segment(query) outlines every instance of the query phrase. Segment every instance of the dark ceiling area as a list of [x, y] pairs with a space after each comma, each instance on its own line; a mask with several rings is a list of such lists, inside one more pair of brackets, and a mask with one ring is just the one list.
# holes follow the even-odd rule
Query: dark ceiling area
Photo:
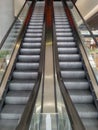
[[94, 29], [98, 29], [98, 11], [97, 13], [93, 15], [90, 19], [87, 20], [87, 22], [90, 27], [90, 28]]

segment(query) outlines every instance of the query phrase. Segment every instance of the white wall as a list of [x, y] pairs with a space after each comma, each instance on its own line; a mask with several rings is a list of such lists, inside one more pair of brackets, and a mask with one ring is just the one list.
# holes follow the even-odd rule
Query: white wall
[[6, 33], [12, 23], [14, 19], [14, 1], [12, 0], [0, 0], [0, 43], [2, 39]]
[[86, 20], [91, 17], [94, 13], [98, 12], [98, 0], [77, 0], [76, 5], [80, 11], [82, 15]]
[[16, 17], [19, 12], [25, 1], [26, 0], [14, 0], [14, 13]]

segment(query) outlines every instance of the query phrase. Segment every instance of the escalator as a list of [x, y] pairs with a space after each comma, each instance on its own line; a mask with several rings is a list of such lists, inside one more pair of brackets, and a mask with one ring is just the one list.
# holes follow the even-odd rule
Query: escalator
[[18, 53], [14, 66], [11, 73], [11, 77], [9, 79], [7, 87], [7, 92], [5, 93], [4, 102], [3, 102], [0, 114], [0, 130], [13, 130], [18, 124], [25, 107], [26, 104], [29, 98], [30, 94], [34, 87], [36, 83], [38, 78], [38, 74], [39, 70], [41, 53], [42, 47], [43, 27], [44, 13], [44, 4], [40, 4], [40, 2], [37, 2], [36, 4], [28, 25], [25, 32], [24, 36], [22, 40], [21, 46]]
[[64, 10], [62, 2], [54, 2], [54, 10], [55, 28], [56, 42], [58, 57], [59, 68], [60, 70], [62, 80], [65, 86], [78, 113], [84, 125], [86, 130], [97, 130], [98, 128], [98, 114], [97, 105], [96, 107], [94, 96], [92, 92], [92, 87], [90, 83], [90, 80], [88, 75], [84, 64], [83, 61], [81, 53], [79, 50], [75, 35], [74, 34], [68, 18]]
[[[82, 57], [81, 53], [79, 49], [77, 40], [75, 36], [68, 18], [63, 8], [62, 2], [54, 2], [54, 28], [55, 32], [52, 32], [53, 17], [52, 2], [46, 1], [46, 3], [42, 2], [36, 2], [35, 7], [30, 19], [29, 23], [26, 28], [17, 57], [16, 58], [11, 74], [9, 78], [7, 86], [7, 90], [4, 94], [3, 103], [1, 104], [0, 119], [0, 130], [14, 130], [15, 128], [18, 130], [27, 130], [27, 128], [31, 129], [51, 129], [84, 130], [84, 127], [88, 130], [97, 130], [98, 126], [98, 113], [94, 97], [92, 93], [92, 87], [89, 81], [90, 80], [84, 63]], [[32, 93], [38, 81], [39, 72], [41, 63], [43, 64], [43, 71], [42, 69], [43, 75], [41, 81], [41, 85], [38, 84], [38, 87], [40, 87], [39, 95], [38, 96], [43, 99], [38, 100], [37, 106], [33, 100]], [[68, 96], [69, 95], [72, 102], [70, 103], [69, 100], [65, 102], [63, 100], [64, 98], [62, 93], [59, 88], [59, 81], [57, 81], [57, 77], [58, 73], [56, 73], [56, 69], [60, 70], [61, 77], [60, 77], [63, 83], [66, 90], [68, 91], [65, 94], [66, 101]], [[46, 37], [46, 47], [42, 56], [44, 25], [44, 7], [46, 8], [45, 17], [45, 21], [46, 31], [45, 29]], [[69, 107], [72, 112], [72, 107], [75, 105], [75, 114], [80, 116], [76, 119], [73, 113], [68, 110]], [[41, 58], [43, 56], [46, 64], [42, 63]], [[52, 37], [52, 33], [55, 34], [56, 37]], [[56, 68], [57, 63], [60, 69]], [[43, 109], [41, 114], [39, 109]], [[53, 40], [55, 41], [56, 45], [53, 44]], [[55, 52], [58, 53], [56, 58]], [[82, 123], [85, 124], [82, 128]], [[79, 122], [81, 127], [79, 129]], [[25, 114], [28, 113], [29, 117]], [[77, 119], [81, 119], [81, 124], [80, 120]], [[35, 90], [34, 93], [36, 95]], [[73, 115], [73, 119], [71, 118]], [[72, 103], [72, 106], [70, 104]]]

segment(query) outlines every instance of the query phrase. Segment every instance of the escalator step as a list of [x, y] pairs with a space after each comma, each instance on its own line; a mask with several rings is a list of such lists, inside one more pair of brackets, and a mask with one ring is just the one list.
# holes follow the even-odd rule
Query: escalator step
[[73, 89], [77, 90], [84, 89], [86, 90], [89, 89], [89, 84], [86, 79], [85, 81], [84, 79], [82, 80], [78, 79], [80, 80], [75, 79], [77, 80], [65, 80], [64, 82], [65, 86], [68, 90]]
[[56, 37], [57, 41], [64, 41], [62, 42], [67, 41], [74, 41], [74, 37], [57, 37], [57, 39]]
[[42, 29], [42, 26], [33, 26], [29, 25], [28, 28], [29, 29], [33, 30], [34, 29]]
[[42, 33], [42, 29], [27, 29], [27, 33]]
[[24, 42], [22, 45], [23, 48], [37, 48], [41, 47], [41, 43], [40, 42], [38, 43], [34, 43]]
[[76, 43], [74, 42], [68, 42], [64, 41], [66, 42], [57, 42], [57, 46], [61, 48], [62, 47], [67, 47], [71, 48], [72, 47], [76, 47]]
[[82, 90], [84, 89], [80, 90], [71, 90], [73, 89], [69, 90], [69, 93], [74, 104], [75, 103], [80, 103], [78, 104], [83, 103], [87, 103], [85, 104], [89, 103], [93, 103], [93, 98], [89, 90]]
[[33, 22], [32, 23], [32, 19], [29, 24], [29, 25], [33, 26], [31, 25], [36, 26], [43, 25], [43, 22], [37, 22], [39, 23]]
[[68, 21], [67, 17], [66, 19], [55, 19], [55, 22], [64, 22]]
[[72, 61], [70, 62], [75, 61], [79, 61], [81, 57], [80, 56], [79, 54], [59, 54], [59, 60], [62, 61]]
[[21, 115], [23, 112], [25, 105], [13, 105], [9, 104], [11, 105], [5, 105], [3, 109], [0, 114], [1, 119], [18, 119], [22, 116]]
[[18, 79], [37, 79], [38, 73], [39, 72], [23, 72], [19, 71], [21, 72], [17, 71], [14, 71], [13, 74], [13, 78]]
[[56, 28], [59, 28], [57, 29], [62, 28], [70, 28], [70, 25], [66, 24], [67, 25], [56, 25]]
[[22, 62], [38, 62], [40, 58], [40, 55], [19, 55], [18, 58], [19, 61]]
[[[72, 31], [71, 28], [63, 29], [65, 28], [61, 29], [56, 29], [56, 32], [71, 32]], [[62, 24], [62, 23], [61, 22], [61, 24]]]
[[[72, 32], [68, 32], [62, 33], [63, 32], [58, 32], [57, 31], [56, 36], [61, 36], [65, 37], [68, 36], [72, 36], [73, 35]], [[56, 25], [59, 26], [65, 26], [63, 25]]]
[[93, 104], [75, 104], [76, 109], [78, 112], [81, 118], [90, 118], [88, 119], [94, 118], [98, 118], [98, 112]]
[[40, 37], [35, 38], [33, 37], [25, 37], [24, 40], [24, 42], [40, 42], [42, 38]]
[[18, 122], [17, 118], [16, 121], [14, 118], [14, 120], [0, 119], [0, 130], [15, 130], [16, 127], [18, 123]]
[[28, 55], [36, 54], [40, 54], [40, 49], [29, 49], [31, 48], [27, 49], [21, 48], [20, 51], [21, 54]]
[[39, 22], [43, 22], [43, 19], [31, 19], [32, 22], [37, 22], [35, 23]]
[[25, 36], [28, 37], [41, 37], [42, 35], [42, 33], [26, 33]]
[[59, 62], [60, 67], [61, 71], [63, 69], [82, 69], [82, 62]]
[[33, 15], [30, 20], [34, 20], [35, 19], [39, 20], [43, 20], [43, 17], [39, 16], [39, 17]]
[[63, 19], [67, 18], [65, 14], [64, 16], [59, 16], [55, 15], [54, 17], [59, 19]]
[[66, 21], [67, 22], [55, 22], [55, 25], [68, 25], [70, 23]]
[[76, 70], [78, 71], [61, 71], [61, 74], [63, 78], [67, 79], [71, 78], [69, 79], [76, 79], [74, 78], [78, 79], [82, 79], [86, 77], [85, 73], [86, 72], [81, 70], [81, 71]]
[[39, 63], [25, 63], [17, 62], [16, 65], [16, 69], [19, 70], [25, 70], [23, 71], [28, 70], [38, 70], [39, 66]]
[[32, 81], [28, 80], [12, 80], [9, 84], [9, 90], [32, 90], [35, 84], [35, 82], [31, 80]]
[[98, 118], [91, 119], [87, 118], [82, 118], [83, 123], [86, 127], [87, 130], [98, 130]]
[[22, 104], [20, 105], [25, 104], [26, 104], [29, 98], [31, 91], [26, 91], [28, 90], [24, 91], [18, 91], [20, 90], [16, 91], [9, 91], [6, 96], [5, 101], [6, 104]]
[[78, 49], [74, 47], [75, 48], [58, 48], [58, 53], [61, 54], [74, 54], [78, 53]]

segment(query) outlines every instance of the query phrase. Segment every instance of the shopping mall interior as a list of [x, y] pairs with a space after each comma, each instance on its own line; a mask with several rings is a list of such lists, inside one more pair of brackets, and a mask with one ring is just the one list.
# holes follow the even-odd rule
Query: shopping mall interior
[[44, 0], [0, 0], [0, 130], [98, 130], [98, 0]]

